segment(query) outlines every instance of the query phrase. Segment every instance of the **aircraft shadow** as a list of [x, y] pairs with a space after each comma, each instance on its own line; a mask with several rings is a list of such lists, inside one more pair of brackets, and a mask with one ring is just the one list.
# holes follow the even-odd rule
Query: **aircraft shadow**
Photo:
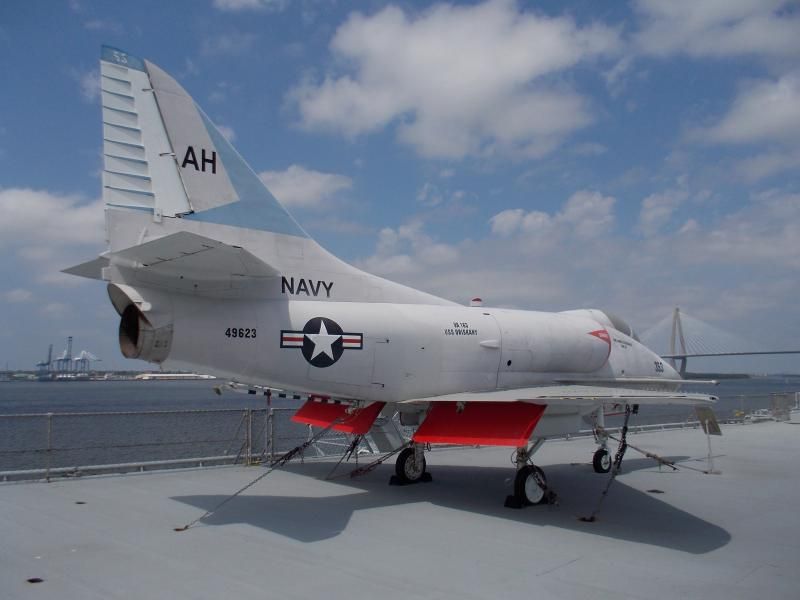
[[[202, 522], [208, 526], [245, 523], [303, 542], [317, 542], [337, 536], [346, 529], [354, 511], [427, 502], [438, 506], [510, 520], [529, 527], [556, 527], [621, 540], [668, 548], [694, 554], [708, 553], [727, 544], [732, 536], [724, 529], [672, 506], [654, 495], [637, 490], [618, 480], [613, 484], [595, 523], [581, 522], [578, 517], [590, 515], [597, 505], [609, 476], [594, 473], [585, 465], [557, 464], [546, 466], [548, 484], [559, 493], [559, 505], [555, 507], [539, 506], [518, 510], [503, 507], [504, 494], [510, 493], [512, 472], [511, 468], [440, 465], [431, 466], [433, 482], [408, 486], [390, 486], [386, 484], [394, 470], [392, 465], [383, 465], [365, 476], [355, 479], [347, 477], [336, 479], [335, 483], [361, 491], [342, 495], [340, 487], [331, 496], [315, 497], [281, 496], [267, 494], [238, 496]], [[203, 510], [211, 510], [227, 497], [220, 495], [194, 495], [171, 498]], [[322, 479], [330, 472], [331, 463], [308, 463], [286, 467], [286, 471]], [[633, 459], [624, 465], [624, 471], [654, 466], [650, 459]], [[255, 488], [269, 489], [269, 476]]]

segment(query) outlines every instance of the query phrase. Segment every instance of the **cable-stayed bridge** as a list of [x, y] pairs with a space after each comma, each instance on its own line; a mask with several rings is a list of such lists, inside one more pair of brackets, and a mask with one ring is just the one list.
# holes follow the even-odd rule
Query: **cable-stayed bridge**
[[676, 307], [672, 313], [641, 334], [641, 339], [644, 344], [658, 352], [683, 374], [687, 371], [688, 358], [699, 357], [772, 355], [789, 354], [800, 354], [800, 350], [761, 348], [757, 345], [742, 338], [687, 314]]

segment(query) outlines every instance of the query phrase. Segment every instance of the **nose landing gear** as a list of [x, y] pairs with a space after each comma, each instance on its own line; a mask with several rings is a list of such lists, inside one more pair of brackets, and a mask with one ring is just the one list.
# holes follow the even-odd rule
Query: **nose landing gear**
[[606, 473], [610, 472], [612, 464], [612, 459], [610, 453], [607, 448], [601, 447], [594, 453], [592, 462], [595, 473]]
[[605, 407], [601, 405], [594, 414], [594, 425], [593, 430], [595, 441], [599, 444], [599, 448], [594, 453], [592, 462], [595, 473], [609, 473], [613, 463], [611, 455], [607, 448], [608, 440], [608, 435], [605, 430]]

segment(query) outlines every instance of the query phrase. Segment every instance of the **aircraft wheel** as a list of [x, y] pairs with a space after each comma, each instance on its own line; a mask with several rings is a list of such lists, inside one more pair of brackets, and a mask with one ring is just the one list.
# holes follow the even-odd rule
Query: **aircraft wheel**
[[522, 505], [535, 505], [544, 503], [546, 500], [546, 490], [539, 483], [535, 474], [538, 474], [538, 478], [546, 485], [546, 478], [542, 469], [534, 465], [528, 465], [518, 470], [515, 480], [514, 491], [514, 495], [517, 501]]
[[593, 454], [593, 467], [596, 473], [607, 473], [611, 470], [612, 462], [611, 456], [608, 450], [604, 448], [600, 448]]
[[400, 452], [395, 465], [396, 476], [401, 484], [415, 483], [424, 479], [426, 468], [426, 462], [424, 456], [422, 457], [421, 464], [415, 460], [415, 450], [412, 448], [406, 448]]

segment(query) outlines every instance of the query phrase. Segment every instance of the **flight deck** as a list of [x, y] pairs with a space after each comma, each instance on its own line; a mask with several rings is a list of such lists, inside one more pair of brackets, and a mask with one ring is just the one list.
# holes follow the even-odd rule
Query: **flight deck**
[[362, 477], [351, 479], [343, 467], [335, 480], [325, 480], [336, 460], [295, 462], [274, 472], [186, 531], [175, 532], [263, 473], [265, 468], [236, 466], [0, 484], [0, 588], [3, 598], [107, 599], [112, 598], [452, 598], [464, 599], [511, 598], [797, 598], [800, 586], [797, 458], [800, 454], [800, 427], [790, 423], [768, 422], [723, 426], [723, 437], [713, 439], [714, 466], [721, 474], [706, 474], [708, 449], [705, 435], [698, 428], [631, 435], [631, 444], [676, 461], [680, 469], [674, 472], [631, 450], [594, 523], [579, 520], [594, 511], [609, 477], [592, 472], [592, 439], [551, 441], [536, 455], [559, 499], [558, 505], [505, 509], [499, 493], [513, 485], [512, 452], [501, 448], [462, 448], [437, 450], [427, 453], [432, 482], [398, 487], [387, 485], [394, 468], [390, 461]]

